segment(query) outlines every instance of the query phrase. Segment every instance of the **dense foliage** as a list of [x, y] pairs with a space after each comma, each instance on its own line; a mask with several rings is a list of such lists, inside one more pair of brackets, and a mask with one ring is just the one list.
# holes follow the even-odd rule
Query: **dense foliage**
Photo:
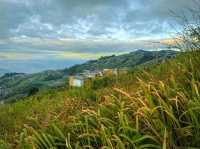
[[200, 114], [200, 73], [199, 69], [200, 63], [200, 52], [190, 52], [181, 54], [176, 58], [165, 62], [161, 64], [156, 64], [146, 67], [146, 66], [117, 77], [111, 76], [107, 78], [99, 79], [89, 82], [84, 88], [64, 88], [56, 90], [50, 90], [42, 92], [28, 98], [12, 104], [0, 106], [0, 148], [12, 148], [27, 149], [31, 148], [44, 149], [50, 149], [99, 148], [117, 148], [121, 149], [132, 148], [159, 148], [167, 149], [176, 148], [200, 148]]

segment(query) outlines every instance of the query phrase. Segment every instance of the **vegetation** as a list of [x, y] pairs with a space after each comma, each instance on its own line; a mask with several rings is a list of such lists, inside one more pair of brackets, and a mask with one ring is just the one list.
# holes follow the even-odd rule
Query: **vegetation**
[[[22, 98], [19, 101], [7, 104], [0, 105], [0, 149], [105, 149], [200, 149], [200, 72], [199, 68], [200, 64], [200, 48], [199, 10], [190, 9], [192, 16], [196, 18], [197, 22], [189, 23], [187, 17], [183, 16], [184, 26], [184, 32], [181, 32], [177, 46], [185, 50], [179, 53], [170, 51], [149, 52], [141, 50], [120, 56], [103, 57], [98, 60], [90, 61], [81, 65], [77, 65], [68, 69], [55, 71], [48, 71], [30, 75], [13, 73], [4, 75], [0, 79], [0, 84], [7, 89], [13, 90], [6, 99], [15, 99]], [[75, 74], [87, 69], [90, 70], [118, 67], [117, 68], [127, 67], [132, 68], [127, 74], [121, 74], [117, 76], [109, 76], [87, 81], [85, 86], [78, 88], [71, 88], [66, 85], [66, 80], [68, 75]], [[175, 56], [177, 54], [176, 58], [172, 59], [167, 59]]]
[[[61, 87], [66, 86], [67, 79], [69, 75], [74, 75], [81, 72], [85, 70], [92, 70], [108, 68], [116, 68], [121, 67], [119, 68], [127, 67], [132, 68], [140, 65], [144, 65], [152, 63], [157, 63], [157, 61], [159, 61], [175, 56], [177, 52], [173, 51], [151, 51], [151, 52], [139, 50], [140, 51], [133, 52], [126, 54], [118, 56], [103, 57], [98, 60], [95, 60], [87, 62], [83, 64], [74, 66], [70, 68], [67, 68], [63, 70], [50, 71], [46, 71], [39, 73], [33, 74], [11, 73], [5, 74], [4, 76], [0, 77], [0, 87], [3, 87], [6, 91], [7, 92], [6, 96], [2, 97], [0, 97], [0, 100], [8, 101], [12, 100], [13, 101], [26, 97], [33, 93], [37, 90], [44, 90], [53, 88], [57, 88]], [[33, 92], [31, 91], [36, 90]]]
[[179, 149], [190, 148], [200, 148], [200, 87], [200, 73], [199, 69], [200, 61], [200, 51], [195, 51], [182, 53], [172, 60], [168, 60], [164, 63], [141, 67], [132, 71], [127, 74], [123, 74], [117, 77], [112, 76], [91, 81], [84, 88], [63, 88], [55, 90], [42, 91], [25, 99], [12, 104], [8, 104], [0, 106], [0, 148], [12, 148], [27, 149], [31, 148], [44, 149], [52, 149], [97, 148], [117, 148], [121, 149], [130, 148], [159, 148], [167, 149], [174, 148]]
[[127, 67], [128, 68], [132, 68], [141, 65], [156, 63], [159, 61], [161, 61], [175, 56], [178, 53], [175, 51], [170, 50], [156, 51], [152, 51], [136, 50], [138, 51], [130, 52], [131, 53], [115, 56], [115, 55], [103, 57], [97, 60], [93, 60], [80, 65], [77, 65], [70, 68], [70, 74], [74, 74], [82, 72], [84, 70], [92, 70], [110, 68], [123, 68]]

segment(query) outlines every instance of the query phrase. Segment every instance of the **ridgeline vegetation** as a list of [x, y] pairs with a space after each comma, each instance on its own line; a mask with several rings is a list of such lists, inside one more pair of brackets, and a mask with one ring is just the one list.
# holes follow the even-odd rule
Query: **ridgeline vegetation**
[[38, 92], [34, 95], [24, 98], [14, 103], [6, 104], [0, 106], [0, 149], [85, 149], [99, 148], [104, 149], [196, 149], [200, 148], [200, 72], [199, 68], [200, 64], [200, 49], [199, 51], [200, 35], [199, 24], [187, 26], [181, 41], [184, 46], [183, 52], [181, 52], [174, 58], [159, 64], [154, 64], [142, 66], [132, 69], [128, 73], [117, 76], [110, 76], [103, 78], [98, 78], [94, 80], [88, 81], [86, 85], [80, 88], [75, 88], [61, 87], [63, 88], [45, 90]]

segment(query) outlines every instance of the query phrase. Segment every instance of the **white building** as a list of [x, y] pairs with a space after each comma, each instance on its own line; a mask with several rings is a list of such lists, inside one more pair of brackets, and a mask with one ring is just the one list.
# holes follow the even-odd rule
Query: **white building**
[[76, 87], [80, 87], [84, 85], [84, 77], [80, 76], [70, 76], [69, 79], [69, 86]]
[[95, 78], [99, 76], [102, 77], [103, 75], [102, 71], [97, 70], [93, 71], [88, 70], [84, 70], [83, 73], [80, 74], [86, 78]]
[[87, 70], [86, 70], [79, 74], [74, 76], [70, 76], [69, 79], [69, 86], [74, 87], [82, 87], [84, 84], [86, 80], [94, 79], [98, 77], [108, 76], [117, 75], [121, 72], [126, 71], [126, 69], [120, 70], [116, 68], [114, 69], [103, 69], [102, 71], [98, 70], [93, 71]]

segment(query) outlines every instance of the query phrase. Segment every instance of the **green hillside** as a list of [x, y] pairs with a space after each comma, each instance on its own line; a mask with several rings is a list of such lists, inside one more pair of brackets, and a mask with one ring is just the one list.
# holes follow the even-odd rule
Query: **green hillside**
[[127, 74], [123, 74], [117, 77], [112, 76], [89, 81], [83, 88], [60, 88], [56, 90], [46, 90], [12, 104], [1, 105], [0, 109], [0, 148], [33, 149], [76, 149], [89, 148], [120, 149], [135, 148], [144, 149], [149, 148], [156, 149], [169, 149], [173, 148], [178, 149], [195, 149], [200, 148], [200, 110], [200, 73], [199, 69], [200, 63], [200, 52], [193, 52], [181, 53], [174, 59], [165, 61], [165, 63], [155, 64], [135, 68]]
[[174, 57], [175, 56], [177, 52], [173, 51], [148, 51], [138, 50], [140, 51], [133, 52], [126, 54], [118, 56], [113, 56], [103, 57], [97, 60], [90, 61], [80, 65], [73, 66], [73, 67], [62, 70], [57, 70], [53, 71], [53, 70], [46, 71], [39, 73], [33, 74], [11, 73], [5, 74], [4, 76], [0, 77], [0, 87], [4, 87], [6, 91], [6, 95], [2, 97], [0, 97], [0, 100], [16, 100], [31, 95], [36, 92], [40, 90], [42, 90], [62, 87], [66, 85], [67, 83], [67, 79], [69, 74], [74, 74], [79, 73], [85, 70], [92, 70], [108, 68], [121, 68], [125, 67], [132, 68], [136, 66], [149, 64], [152, 63], [156, 63], [168, 58]]
[[130, 53], [117, 56], [114, 55], [110, 56], [101, 57], [101, 58], [97, 60], [93, 60], [80, 65], [77, 65], [69, 69], [69, 72], [73, 74], [75, 73], [79, 73], [84, 70], [92, 70], [108, 68], [123, 68], [125, 67], [132, 68], [136, 66], [161, 62], [162, 60], [175, 57], [175, 55], [178, 53], [175, 51], [169, 50], [155, 51], [151, 51], [137, 50], [139, 51], [132, 52]]

